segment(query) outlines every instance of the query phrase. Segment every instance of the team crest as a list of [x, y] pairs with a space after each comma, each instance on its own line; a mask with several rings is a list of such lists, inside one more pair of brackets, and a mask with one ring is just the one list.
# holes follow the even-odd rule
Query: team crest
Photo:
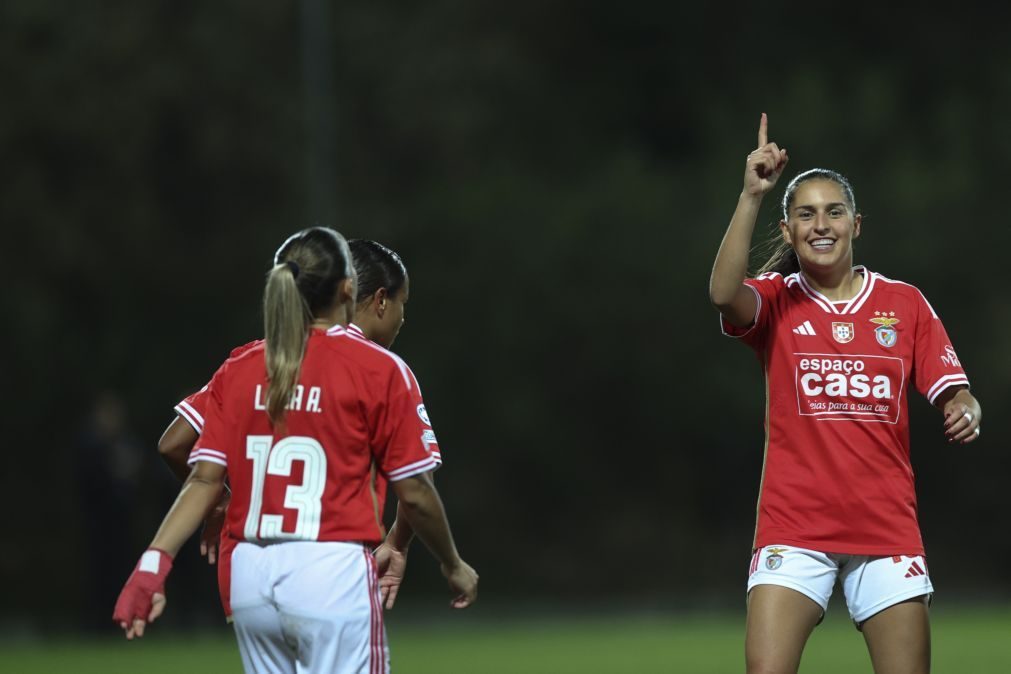
[[896, 344], [898, 335], [897, 331], [893, 326], [901, 321], [894, 317], [894, 312], [888, 312], [887, 316], [885, 312], [875, 312], [876, 316], [869, 321], [878, 325], [874, 331], [877, 342], [884, 347], [891, 348]]
[[847, 343], [853, 340], [855, 335], [854, 324], [852, 323], [832, 322], [832, 332], [834, 340], [840, 343]]
[[782, 563], [783, 559], [782, 553], [787, 551], [787, 548], [769, 548], [769, 555], [766, 559], [766, 565], [769, 570], [775, 570], [779, 569]]

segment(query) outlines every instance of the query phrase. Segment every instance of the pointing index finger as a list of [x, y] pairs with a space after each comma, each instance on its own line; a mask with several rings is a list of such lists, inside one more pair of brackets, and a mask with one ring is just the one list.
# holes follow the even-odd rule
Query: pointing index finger
[[761, 116], [760, 124], [758, 134], [758, 148], [762, 148], [768, 143], [767, 136], [767, 129], [768, 125], [767, 114], [763, 112]]

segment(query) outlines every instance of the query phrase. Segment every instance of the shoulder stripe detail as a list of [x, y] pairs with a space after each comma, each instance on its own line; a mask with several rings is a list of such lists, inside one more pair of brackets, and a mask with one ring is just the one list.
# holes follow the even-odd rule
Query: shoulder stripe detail
[[174, 407], [175, 412], [191, 425], [198, 433], [202, 432], [204, 424], [204, 418], [189, 403], [184, 400]]
[[879, 274], [876, 274], [880, 280], [884, 282], [908, 287], [914, 290], [920, 297], [930, 311], [933, 318], [937, 320], [938, 316], [932, 306], [920, 290], [914, 285], [900, 281], [887, 278]]
[[386, 349], [364, 338], [359, 338], [358, 341], [372, 349], [385, 355], [393, 360], [397, 365], [403, 377], [408, 390], [412, 390], [413, 386], [413, 377], [409, 367], [400, 357]]
[[207, 448], [199, 448], [192, 452], [187, 461], [187, 465], [192, 465], [199, 461], [205, 461], [218, 464], [227, 467], [227, 456], [222, 452]]
[[386, 475], [391, 482], [408, 478], [418, 474], [432, 470], [440, 464], [431, 456], [424, 459], [391, 471]]
[[936, 381], [929, 389], [926, 396], [932, 405], [942, 391], [952, 386], [963, 385], [969, 387], [969, 382], [966, 374], [953, 374], [943, 376]]
[[391, 358], [397, 365], [403, 377], [408, 390], [412, 390], [416, 385], [416, 381], [410, 369], [407, 365], [399, 356], [367, 339], [359, 327], [351, 323], [351, 328], [345, 330], [341, 325], [336, 325], [327, 330], [327, 336], [348, 336], [353, 338], [359, 343], [361, 343]]

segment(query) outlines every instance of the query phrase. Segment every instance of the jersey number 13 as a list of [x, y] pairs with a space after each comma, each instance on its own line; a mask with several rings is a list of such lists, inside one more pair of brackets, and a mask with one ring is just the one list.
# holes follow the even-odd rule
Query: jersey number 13
[[[244, 537], [251, 542], [258, 539], [287, 540], [316, 540], [319, 534], [322, 508], [321, 501], [326, 483], [326, 458], [324, 450], [320, 443], [312, 437], [298, 436], [285, 437], [271, 448], [272, 436], [247, 436], [246, 457], [252, 461], [252, 484], [249, 510], [244, 529]], [[301, 485], [289, 485], [285, 491], [284, 507], [298, 512], [294, 532], [283, 532], [283, 514], [262, 514], [265, 479], [267, 475], [290, 477], [294, 461], [304, 461], [303, 481]]]

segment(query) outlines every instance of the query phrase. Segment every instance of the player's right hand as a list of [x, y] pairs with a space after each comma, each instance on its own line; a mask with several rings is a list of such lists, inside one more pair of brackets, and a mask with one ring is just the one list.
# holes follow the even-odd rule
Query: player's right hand
[[774, 143], [768, 142], [768, 121], [766, 113], [762, 113], [758, 135], [758, 148], [748, 155], [744, 180], [744, 191], [749, 194], [760, 197], [767, 193], [774, 187], [789, 159], [785, 148], [781, 149]]
[[165, 579], [172, 567], [172, 557], [163, 551], [150, 547], [142, 556], [135, 569], [124, 586], [117, 600], [112, 618], [124, 631], [127, 639], [143, 636], [146, 624], [155, 620], [163, 612], [166, 602], [164, 591]]
[[479, 577], [475, 570], [461, 559], [458, 564], [451, 568], [442, 564], [442, 573], [447, 579], [450, 589], [456, 595], [450, 603], [451, 607], [460, 609], [468, 607], [476, 601]]
[[381, 602], [386, 609], [392, 609], [394, 605], [406, 571], [407, 561], [407, 552], [399, 550], [384, 542], [373, 552], [376, 563]]
[[230, 500], [230, 493], [226, 490], [217, 504], [206, 518], [200, 540], [200, 555], [206, 556], [209, 564], [215, 564], [217, 559], [220, 537]]

